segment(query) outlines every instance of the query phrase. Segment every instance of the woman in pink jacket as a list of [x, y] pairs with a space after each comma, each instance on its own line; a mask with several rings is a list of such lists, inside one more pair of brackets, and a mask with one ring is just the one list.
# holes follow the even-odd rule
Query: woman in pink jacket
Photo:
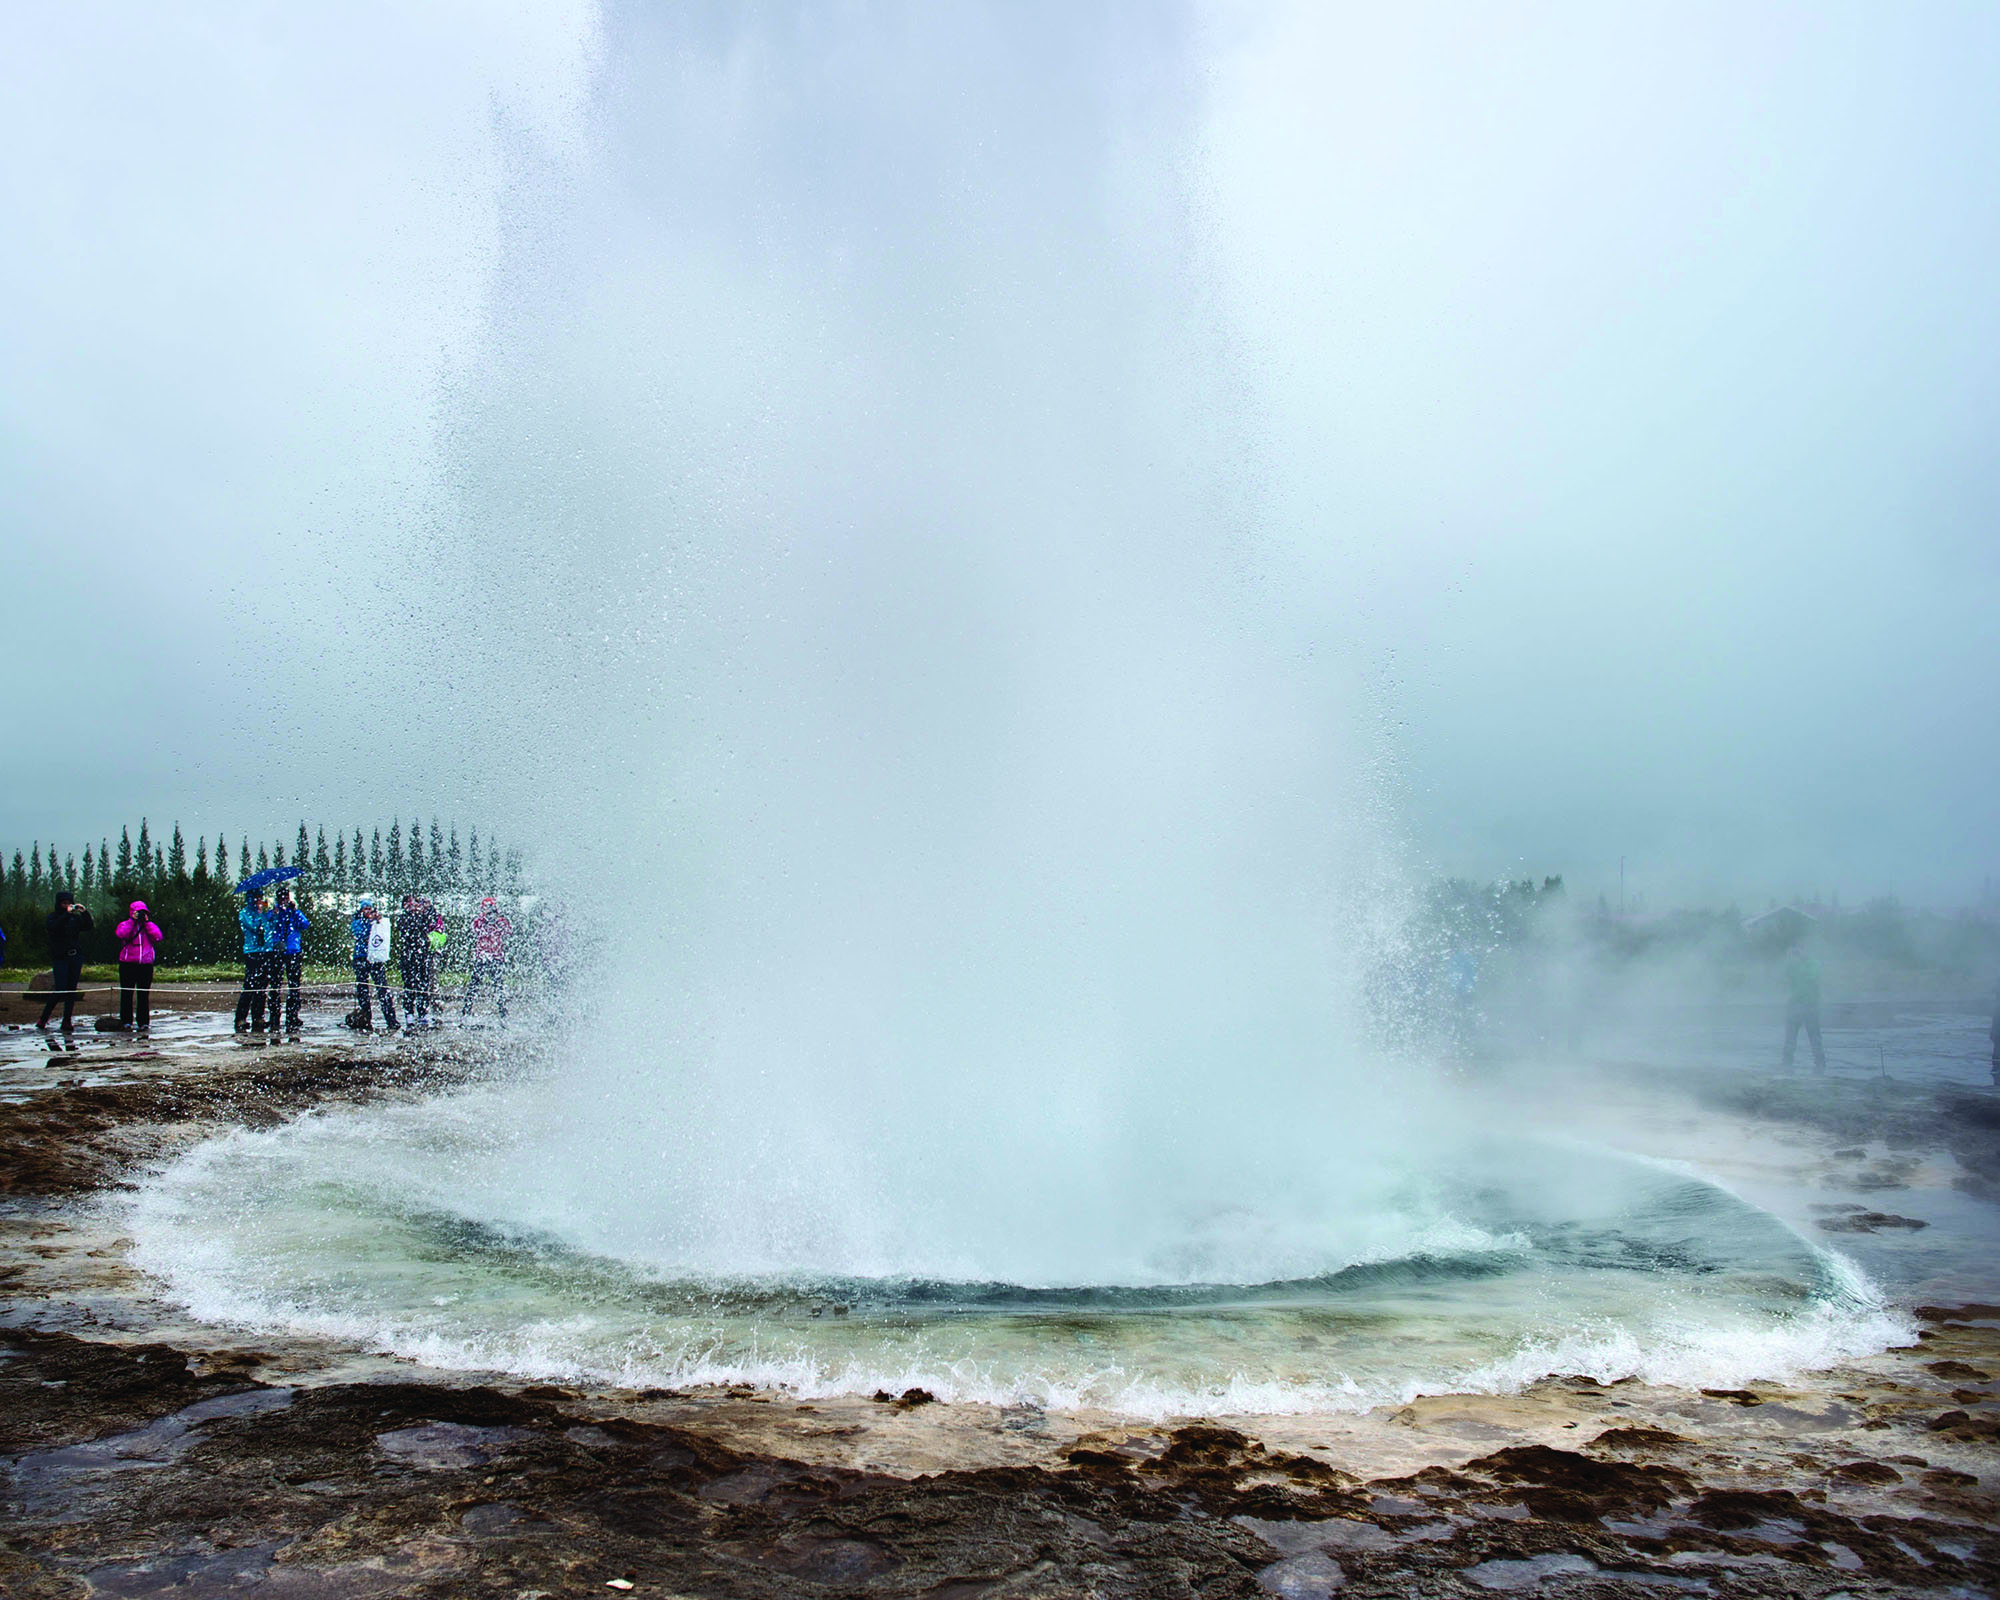
[[133, 1027], [136, 997], [137, 1031], [149, 1032], [150, 993], [158, 944], [162, 937], [160, 928], [148, 919], [146, 903], [134, 900], [130, 906], [130, 916], [116, 925], [115, 933], [119, 940], [120, 1030]]

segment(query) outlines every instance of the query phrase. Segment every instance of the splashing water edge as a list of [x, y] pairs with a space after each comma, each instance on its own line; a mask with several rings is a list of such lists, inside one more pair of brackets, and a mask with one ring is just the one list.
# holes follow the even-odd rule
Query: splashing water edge
[[[710, 1276], [578, 1248], [529, 1207], [505, 1207], [450, 1159], [426, 1177], [413, 1156], [439, 1157], [468, 1126], [480, 1127], [479, 1159], [492, 1154], [490, 1100], [446, 1132], [421, 1109], [318, 1115], [284, 1130], [224, 1135], [168, 1165], [130, 1203], [135, 1262], [196, 1318], [261, 1334], [327, 1337], [445, 1369], [659, 1389], [752, 1383], [809, 1399], [920, 1386], [947, 1400], [1107, 1410], [1140, 1417], [1357, 1412], [1434, 1393], [1510, 1394], [1552, 1374], [1713, 1388], [1784, 1379], [1907, 1340], [1908, 1329], [1851, 1263], [1710, 1185], [1631, 1162], [1616, 1202], [1579, 1221], [1461, 1184], [1453, 1202], [1488, 1206], [1476, 1220], [1419, 1205], [1403, 1217], [1400, 1243], [1358, 1242], [1328, 1228], [1321, 1274], [1266, 1284], [1162, 1280], [1117, 1291], [782, 1274]], [[1559, 1146], [1451, 1157], [1547, 1168]], [[1599, 1157], [1579, 1179], [1600, 1191], [1610, 1183]], [[1707, 1223], [1708, 1245], [1689, 1254], [1689, 1221]]]

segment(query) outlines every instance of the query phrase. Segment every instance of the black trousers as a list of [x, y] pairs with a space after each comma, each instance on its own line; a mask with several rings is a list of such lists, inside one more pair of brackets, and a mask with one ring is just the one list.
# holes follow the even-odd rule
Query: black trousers
[[385, 963], [356, 959], [354, 963], [356, 1005], [364, 1028], [372, 1026], [370, 995], [371, 982], [380, 1002], [385, 1024], [393, 1030], [398, 1024], [397, 1014], [387, 981]]
[[[235, 1025], [240, 1031], [248, 1021], [257, 1032], [265, 1029], [266, 992], [271, 982], [269, 975], [270, 955], [260, 952], [246, 952], [243, 957], [245, 975], [235, 1014]], [[274, 1010], [271, 1020], [275, 1024], [277, 1020]]]
[[57, 1004], [61, 1004], [63, 1010], [62, 1027], [66, 1032], [73, 1028], [73, 1012], [78, 997], [82, 960], [80, 955], [57, 958], [52, 964], [52, 985], [38, 1024], [46, 1025]]
[[303, 968], [303, 951], [286, 951], [271, 958], [277, 969], [273, 975], [272, 1015], [275, 1026], [278, 980], [281, 976], [285, 987], [285, 1024], [288, 1032], [297, 1033], [301, 1030], [301, 987]]
[[421, 952], [408, 952], [400, 961], [405, 1019], [410, 1024], [429, 1021], [434, 983], [434, 954], [427, 945]]
[[142, 1029], [150, 1025], [150, 994], [154, 973], [154, 962], [120, 961], [119, 966], [120, 1016], [121, 1025], [133, 1025], [136, 999], [136, 1026]]

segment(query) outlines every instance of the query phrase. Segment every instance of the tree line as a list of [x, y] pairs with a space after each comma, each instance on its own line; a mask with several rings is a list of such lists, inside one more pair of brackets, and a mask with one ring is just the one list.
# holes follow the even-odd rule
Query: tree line
[[310, 832], [302, 820], [294, 840], [251, 843], [244, 834], [233, 853], [225, 835], [197, 837], [191, 856], [178, 822], [165, 843], [156, 843], [143, 817], [135, 840], [124, 826], [115, 853], [107, 837], [77, 853], [34, 841], [25, 853], [16, 847], [0, 881], [0, 926], [7, 931], [9, 966], [47, 961], [43, 921], [57, 893], [66, 890], [90, 910], [98, 925], [87, 960], [115, 960], [116, 942], [110, 930], [131, 900], [143, 899], [167, 936], [162, 959], [171, 965], [232, 960], [240, 951], [234, 885], [254, 872], [293, 864], [305, 869], [295, 888], [309, 916], [321, 911], [308, 935], [308, 955], [333, 962], [345, 956], [345, 910], [363, 893], [393, 903], [409, 892], [444, 900], [490, 894], [515, 899], [524, 891], [522, 854], [473, 829], [462, 847], [455, 822], [447, 830], [436, 818], [381, 828]]

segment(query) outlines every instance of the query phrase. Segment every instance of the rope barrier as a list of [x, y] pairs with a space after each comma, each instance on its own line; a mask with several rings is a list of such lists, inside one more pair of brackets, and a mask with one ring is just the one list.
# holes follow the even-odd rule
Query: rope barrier
[[[147, 984], [148, 992], [155, 994], [185, 994], [191, 990], [237, 990], [245, 987], [243, 978], [168, 978], [165, 984]], [[127, 984], [79, 984], [74, 988], [25, 988], [0, 992], [0, 997], [15, 1000], [39, 1000], [53, 993], [59, 1001], [65, 994], [120, 994]], [[338, 994], [352, 994], [359, 978], [297, 985], [299, 994], [313, 990], [324, 990]], [[390, 988], [402, 988], [402, 982], [393, 978], [383, 978]], [[265, 988], [291, 987], [280, 978]], [[510, 964], [507, 975], [510, 980], [522, 969]]]

